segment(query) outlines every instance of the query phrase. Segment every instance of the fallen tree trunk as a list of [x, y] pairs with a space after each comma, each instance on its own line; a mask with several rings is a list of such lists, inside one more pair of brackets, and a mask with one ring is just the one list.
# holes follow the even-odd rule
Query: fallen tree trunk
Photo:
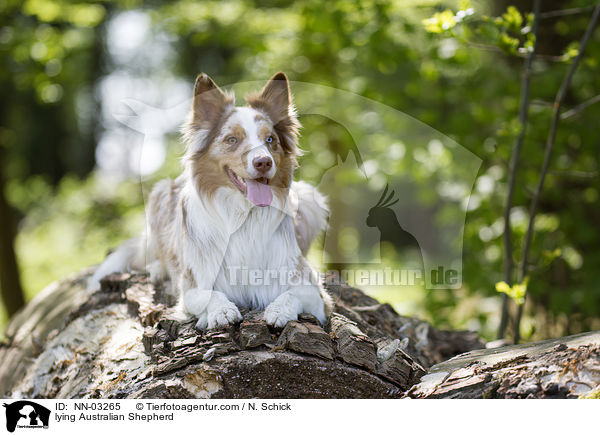
[[600, 332], [591, 332], [539, 342], [492, 349], [476, 350], [456, 357], [433, 366], [420, 382], [409, 391], [408, 396], [415, 398], [575, 398], [579, 397], [600, 398]]
[[179, 321], [169, 307], [173, 302], [143, 274], [112, 275], [103, 281], [101, 290], [91, 293], [84, 289], [89, 271], [47, 287], [11, 321], [0, 349], [0, 396], [19, 398], [402, 398], [505, 398], [600, 397], [600, 332], [495, 349], [482, 349], [483, 344], [474, 333], [437, 330], [420, 320], [399, 316], [389, 305], [380, 303], [358, 290], [344, 285], [329, 288], [336, 302], [335, 311], [323, 329], [311, 315], [304, 315], [281, 330], [270, 328], [262, 320], [260, 312], [245, 312], [242, 323], [226, 329], [204, 333], [195, 330], [193, 320]]
[[160, 288], [155, 288], [144, 274], [113, 275], [103, 280], [101, 290], [91, 293], [84, 289], [88, 271], [47, 287], [11, 321], [6, 332], [7, 338], [0, 348], [0, 393], [1, 397], [61, 398], [399, 398], [422, 377], [428, 367], [452, 356], [484, 346], [474, 333], [435, 330], [428, 323], [398, 315], [388, 304], [381, 304], [358, 290], [347, 286], [329, 288], [336, 302], [335, 311], [324, 329], [311, 315], [304, 315], [281, 330], [272, 329], [265, 324], [259, 312], [246, 312], [242, 323], [228, 329], [203, 333], [195, 330], [193, 320], [179, 321], [169, 307], [172, 303]]

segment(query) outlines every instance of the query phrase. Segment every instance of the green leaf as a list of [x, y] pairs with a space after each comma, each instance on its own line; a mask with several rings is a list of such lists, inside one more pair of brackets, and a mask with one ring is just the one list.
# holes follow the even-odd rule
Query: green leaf
[[455, 15], [449, 10], [444, 10], [446, 11], [435, 13], [432, 18], [424, 19], [422, 22], [426, 31], [432, 33], [440, 33], [447, 30], [453, 28], [456, 24]]
[[561, 57], [561, 60], [566, 61], [564, 62], [569, 61], [575, 58], [579, 53], [579, 43], [577, 42], [573, 42], [568, 45]]
[[519, 45], [519, 40], [516, 38], [510, 36], [504, 32], [499, 35], [498, 43], [499, 47], [506, 51], [510, 53], [515, 54]]
[[473, 7], [471, 1], [469, 0], [460, 0], [458, 4], [459, 10], [465, 10], [469, 9]]
[[520, 31], [521, 26], [523, 22], [523, 18], [521, 14], [515, 6], [509, 6], [506, 12], [502, 16], [504, 24], [507, 28], [511, 30]]
[[497, 292], [504, 293], [506, 294], [519, 305], [522, 305], [525, 301], [525, 296], [527, 292], [527, 288], [529, 277], [525, 277], [522, 283], [514, 284], [511, 288], [507, 283], [503, 281], [496, 283], [495, 287]]

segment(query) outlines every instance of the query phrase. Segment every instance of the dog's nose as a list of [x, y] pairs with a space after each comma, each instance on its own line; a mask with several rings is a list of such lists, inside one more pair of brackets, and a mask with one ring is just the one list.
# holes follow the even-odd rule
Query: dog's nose
[[257, 157], [253, 159], [253, 165], [255, 169], [259, 172], [263, 174], [269, 171], [272, 167], [273, 163], [271, 158], [267, 156], [260, 156], [262, 157]]

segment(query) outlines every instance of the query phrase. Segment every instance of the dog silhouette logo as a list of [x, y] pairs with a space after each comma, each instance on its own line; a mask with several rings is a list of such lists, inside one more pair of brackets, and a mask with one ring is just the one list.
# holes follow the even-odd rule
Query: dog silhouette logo
[[4, 404], [6, 415], [6, 427], [9, 432], [14, 432], [16, 428], [48, 428], [50, 415], [51, 411], [43, 406], [31, 401], [26, 401], [24, 400], [11, 403], [12, 404]]

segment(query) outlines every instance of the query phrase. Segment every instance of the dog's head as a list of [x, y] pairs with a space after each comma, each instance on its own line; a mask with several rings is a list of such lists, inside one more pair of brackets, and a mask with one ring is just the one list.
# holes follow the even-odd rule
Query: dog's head
[[234, 189], [255, 205], [263, 207], [271, 204], [273, 193], [285, 195], [291, 183], [296, 161], [299, 124], [291, 98], [288, 80], [284, 73], [276, 73], [259, 93], [246, 97], [247, 106], [235, 107], [233, 96], [224, 92], [205, 74], [200, 74], [196, 79], [191, 113], [184, 127], [184, 135], [188, 148], [185, 159], [196, 187], [204, 196], [211, 198], [221, 188]]

